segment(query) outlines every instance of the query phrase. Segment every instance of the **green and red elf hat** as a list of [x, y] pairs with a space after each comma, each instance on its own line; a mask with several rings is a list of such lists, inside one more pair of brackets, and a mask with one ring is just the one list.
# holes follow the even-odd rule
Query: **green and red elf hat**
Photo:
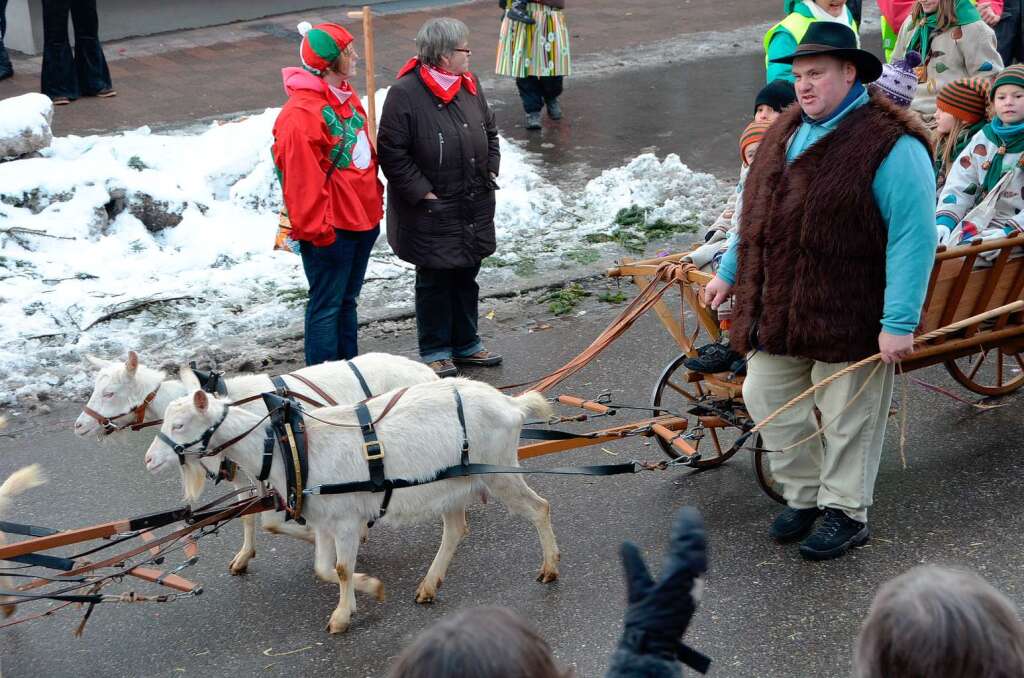
[[297, 27], [299, 32], [303, 36], [300, 47], [299, 54], [304, 69], [318, 76], [322, 76], [354, 39], [352, 35], [342, 26], [332, 23], [322, 23], [314, 26], [307, 22], [300, 22]]

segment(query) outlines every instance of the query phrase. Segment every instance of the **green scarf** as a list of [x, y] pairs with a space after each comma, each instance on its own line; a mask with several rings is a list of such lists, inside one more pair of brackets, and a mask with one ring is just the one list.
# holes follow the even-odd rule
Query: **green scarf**
[[[930, 39], [938, 27], [938, 11], [922, 16], [908, 45], [907, 51], [917, 51], [927, 60]], [[958, 0], [955, 7], [956, 15], [956, 25], [961, 26], [982, 20], [980, 14], [970, 0]]]
[[[988, 140], [997, 145], [999, 149], [989, 163], [983, 182], [983, 188], [986, 193], [992, 189], [1004, 174], [1003, 163], [1005, 154], [1024, 153], [1024, 125], [1019, 124], [1012, 126], [1007, 130], [1001, 123], [997, 117], [983, 128], [983, 132]], [[1020, 160], [1024, 160], [1023, 155]]]

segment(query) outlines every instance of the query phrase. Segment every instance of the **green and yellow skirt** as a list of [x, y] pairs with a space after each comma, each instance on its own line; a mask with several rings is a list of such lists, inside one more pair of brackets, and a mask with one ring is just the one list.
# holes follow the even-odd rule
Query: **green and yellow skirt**
[[496, 74], [519, 78], [531, 76], [567, 76], [571, 74], [571, 64], [568, 28], [563, 11], [530, 1], [527, 5], [527, 11], [534, 19], [536, 23], [532, 25], [504, 18], [501, 26], [497, 54]]

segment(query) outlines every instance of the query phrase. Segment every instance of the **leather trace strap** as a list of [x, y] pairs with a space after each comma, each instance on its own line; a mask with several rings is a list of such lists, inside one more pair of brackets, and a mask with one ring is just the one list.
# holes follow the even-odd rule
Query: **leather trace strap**
[[293, 372], [288, 375], [304, 384], [321, 397], [328, 406], [337, 406], [338, 404], [336, 400], [311, 380], [296, 372]]
[[357, 380], [363, 392], [366, 399], [372, 398], [374, 396], [362, 374], [353, 362], [347, 360], [346, 363], [353, 373]]
[[[155, 398], [161, 385], [159, 383], [154, 390], [144, 397], [140, 404], [122, 413], [108, 417], [100, 414], [87, 406], [83, 407], [83, 412], [95, 420], [103, 427], [105, 436], [117, 430], [131, 426], [137, 426], [142, 424], [144, 420], [145, 411]], [[115, 424], [114, 421], [128, 415], [133, 415], [134, 421], [129, 424], [122, 426]]]
[[[380, 467], [381, 475], [376, 476], [372, 464], [370, 468], [370, 480], [318, 485], [305, 490], [305, 494], [341, 494], [357, 492], [386, 492], [385, 501], [394, 490], [417, 486], [448, 479], [490, 474], [540, 474], [605, 476], [640, 472], [644, 468], [636, 461], [622, 464], [542, 469], [528, 469], [517, 466], [507, 466], [469, 462], [469, 444], [462, 398], [456, 389], [454, 393], [458, 417], [462, 431], [462, 446], [459, 464], [442, 469], [433, 477], [425, 480], [407, 479], [390, 479], [383, 475], [383, 463]], [[381, 463], [383, 459], [383, 448], [371, 426], [372, 439], [368, 437], [367, 428], [362, 428], [364, 439], [364, 451], [368, 447], [379, 452]], [[382, 516], [387, 506], [382, 505]], [[367, 456], [368, 465], [372, 463], [371, 459]]]

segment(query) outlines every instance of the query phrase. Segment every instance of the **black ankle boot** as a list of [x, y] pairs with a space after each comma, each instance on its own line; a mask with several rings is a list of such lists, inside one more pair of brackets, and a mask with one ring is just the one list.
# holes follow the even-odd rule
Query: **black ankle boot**
[[800, 539], [809, 533], [817, 519], [822, 513], [820, 509], [816, 507], [801, 509], [787, 507], [773, 522], [770, 528], [769, 534], [772, 539], [779, 543], [789, 543]]
[[839, 509], [827, 508], [822, 522], [814, 533], [800, 544], [800, 553], [807, 560], [826, 560], [840, 557], [852, 548], [861, 546], [868, 541], [870, 534], [867, 524], [855, 520]]

